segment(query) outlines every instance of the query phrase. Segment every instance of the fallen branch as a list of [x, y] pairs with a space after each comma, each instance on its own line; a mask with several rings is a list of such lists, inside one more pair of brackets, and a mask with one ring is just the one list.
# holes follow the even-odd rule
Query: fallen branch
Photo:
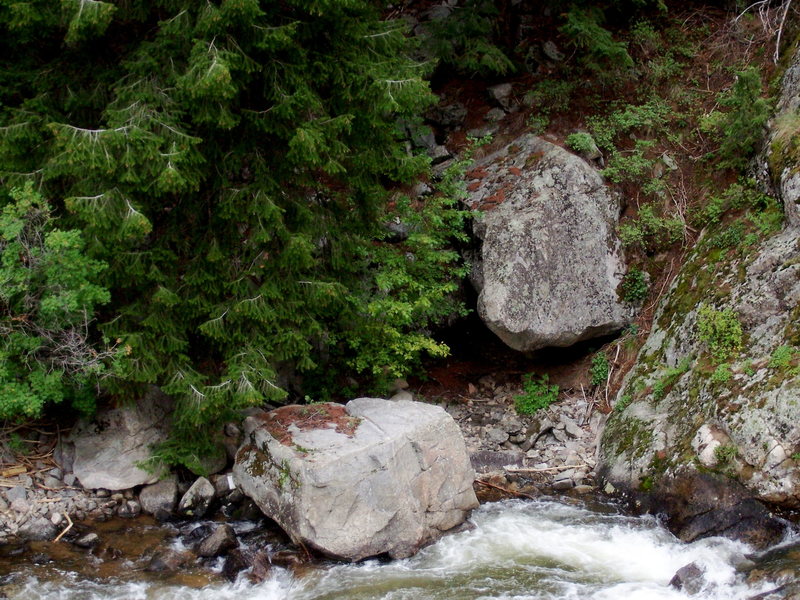
[[578, 465], [565, 465], [553, 467], [537, 469], [535, 468], [526, 468], [504, 467], [505, 470], [510, 473], [538, 473], [555, 472], [572, 469], [577, 469], [585, 467], [589, 469], [589, 465], [585, 464], [580, 464]]
[[66, 512], [61, 513], [64, 515], [68, 522], [67, 526], [53, 541], [53, 543], [59, 542], [64, 535], [73, 527], [73, 523], [69, 516], [70, 515]]
[[482, 485], [496, 489], [510, 495], [524, 497], [532, 500], [537, 499], [533, 496], [523, 492], [511, 490], [488, 482], [477, 478], [474, 482]]

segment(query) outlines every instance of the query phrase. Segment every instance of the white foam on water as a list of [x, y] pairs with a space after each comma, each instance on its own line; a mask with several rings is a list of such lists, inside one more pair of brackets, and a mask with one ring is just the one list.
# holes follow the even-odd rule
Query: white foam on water
[[[486, 505], [473, 513], [474, 530], [448, 536], [409, 559], [389, 562], [367, 561], [356, 565], [342, 564], [314, 570], [299, 579], [276, 567], [268, 581], [253, 586], [242, 577], [234, 584], [216, 584], [199, 590], [175, 586], [140, 583], [115, 584], [77, 581], [70, 577], [55, 584], [30, 580], [19, 594], [9, 597], [21, 600], [355, 600], [679, 600], [743, 600], [771, 588], [767, 582], [757, 587], [747, 586], [735, 569], [750, 549], [743, 544], [720, 538], [710, 538], [689, 544], [681, 543], [652, 517], [629, 517], [617, 514], [603, 514], [553, 500], [527, 502], [515, 501]], [[692, 562], [705, 571], [702, 591], [694, 597], [670, 587], [669, 582], [677, 570]]]

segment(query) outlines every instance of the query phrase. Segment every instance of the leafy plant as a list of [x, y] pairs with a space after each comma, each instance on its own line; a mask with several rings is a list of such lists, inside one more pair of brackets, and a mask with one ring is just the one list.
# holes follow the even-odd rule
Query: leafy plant
[[800, 374], [800, 367], [796, 364], [800, 359], [800, 350], [790, 345], [781, 345], [774, 350], [771, 355], [768, 363], [768, 367], [779, 370], [788, 374]]
[[721, 383], [719, 384], [727, 383], [731, 379], [732, 375], [731, 369], [729, 363], [721, 363], [715, 369], [711, 376], [711, 381], [715, 383]]
[[741, 350], [743, 334], [740, 322], [735, 312], [729, 308], [718, 310], [706, 304], [701, 304], [698, 311], [697, 328], [699, 339], [706, 344], [713, 359], [717, 363], [723, 363]]
[[648, 291], [647, 279], [645, 272], [638, 268], [632, 267], [625, 276], [621, 284], [622, 294], [622, 299], [626, 302], [634, 304], [641, 302], [647, 297]]
[[83, 239], [79, 231], [58, 229], [51, 214], [51, 207], [30, 184], [12, 189], [0, 214], [0, 419], [39, 416], [47, 403], [58, 403], [68, 398], [78, 410], [89, 413], [93, 410], [97, 383], [111, 363], [113, 352], [92, 341], [90, 329], [96, 306], [109, 302], [109, 291], [96, 283], [106, 264], [86, 257]]
[[424, 25], [429, 30], [428, 43], [434, 56], [459, 71], [472, 75], [504, 74], [514, 70], [514, 64], [507, 54], [498, 44], [497, 25], [498, 8], [495, 3], [487, 0], [466, 0], [463, 4], [454, 6], [450, 12], [442, 18], [434, 19]]
[[649, 178], [655, 164], [655, 160], [645, 156], [645, 152], [654, 145], [653, 141], [638, 139], [633, 150], [624, 152], [620, 151], [614, 151], [609, 159], [608, 165], [602, 172], [604, 176], [614, 183], [635, 182], [641, 182]]
[[566, 145], [575, 152], [582, 153], [588, 153], [596, 150], [597, 147], [591, 135], [585, 132], [576, 132], [576, 133], [569, 134], [565, 140]]
[[592, 386], [604, 386], [607, 381], [609, 373], [609, 363], [607, 357], [603, 352], [598, 353], [592, 358], [590, 370], [590, 382]]
[[648, 204], [640, 207], [637, 217], [621, 224], [618, 229], [620, 239], [624, 246], [638, 248], [649, 254], [663, 250], [684, 237], [684, 224], [680, 219], [658, 216], [653, 206]]
[[715, 111], [708, 115], [702, 124], [706, 130], [715, 131], [720, 135], [721, 141], [718, 153], [720, 160], [718, 164], [722, 167], [744, 168], [763, 137], [763, 129], [770, 115], [770, 104], [761, 94], [761, 74], [758, 68], [753, 66], [736, 73], [736, 79], [731, 90], [720, 95], [718, 99], [719, 104], [728, 109], [727, 112]]
[[738, 450], [735, 446], [729, 445], [718, 445], [714, 450], [714, 456], [717, 463], [720, 466], [730, 465], [738, 456]]
[[691, 364], [691, 357], [686, 356], [674, 367], [668, 368], [664, 374], [653, 386], [653, 398], [658, 401], [664, 398], [669, 390], [678, 380], [682, 375], [689, 371]]
[[622, 412], [629, 406], [632, 401], [632, 396], [628, 394], [621, 396], [614, 406], [614, 411], [618, 412]]
[[521, 415], [531, 415], [549, 406], [557, 400], [559, 391], [558, 385], [548, 383], [549, 379], [546, 374], [539, 377], [532, 374], [526, 374], [523, 378], [523, 394], [516, 396], [514, 400], [516, 412]]
[[620, 71], [632, 68], [634, 63], [627, 51], [627, 46], [625, 42], [615, 40], [611, 32], [602, 26], [604, 15], [600, 9], [573, 5], [565, 15], [566, 21], [559, 29], [577, 49], [581, 51], [581, 61], [584, 67], [592, 71], [596, 74], [610, 80], [612, 76]]

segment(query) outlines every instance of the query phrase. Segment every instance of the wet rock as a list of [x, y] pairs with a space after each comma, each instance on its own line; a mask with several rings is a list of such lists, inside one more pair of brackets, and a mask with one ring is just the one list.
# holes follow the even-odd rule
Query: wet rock
[[100, 543], [100, 538], [96, 533], [92, 532], [80, 537], [73, 542], [76, 546], [83, 548], [92, 548], [96, 546]]
[[175, 509], [178, 496], [177, 478], [173, 475], [156, 483], [145, 487], [140, 492], [139, 499], [142, 510], [146, 513], [153, 515], [162, 520], [170, 516]]
[[250, 567], [252, 563], [252, 558], [245, 552], [237, 548], [233, 548], [228, 552], [223, 564], [222, 573], [227, 580], [232, 583], [236, 580], [240, 572]]
[[198, 518], [204, 516], [208, 510], [215, 496], [215, 489], [205, 477], [199, 477], [186, 492], [181, 499], [178, 508], [178, 512], [183, 515]]
[[11, 558], [21, 556], [27, 552], [30, 548], [29, 540], [13, 540], [5, 543], [0, 543], [0, 557], [7, 558]]
[[559, 50], [557, 45], [553, 41], [549, 40], [542, 43], [542, 51], [546, 57], [554, 62], [561, 62], [565, 59], [565, 55]]
[[191, 553], [185, 552], [179, 552], [172, 550], [164, 550], [155, 554], [149, 562], [145, 570], [148, 572], [165, 572], [169, 573], [177, 571], [191, 563], [193, 557]]
[[[322, 404], [311, 407], [284, 407], [271, 413], [271, 430], [262, 422], [247, 419], [244, 426], [249, 438], [237, 455], [234, 476], [239, 487], [296, 540], [329, 556], [354, 560], [385, 553], [396, 558], [408, 556], [445, 531], [463, 522], [469, 510], [478, 505], [471, 485], [474, 478], [461, 434], [452, 418], [441, 407], [414, 402], [359, 398], [345, 405]], [[292, 444], [286, 445], [274, 437], [275, 426], [283, 421]], [[318, 426], [310, 429], [299, 429], [295, 421], [309, 422], [308, 410], [317, 411]]]
[[740, 484], [727, 478], [704, 473], [687, 475], [660, 481], [652, 493], [640, 498], [641, 505], [655, 514], [667, 514], [667, 527], [683, 541], [690, 542], [703, 537], [720, 536], [742, 541], [758, 549], [762, 549], [774, 544], [782, 538], [787, 529], [787, 523], [773, 515]]
[[118, 516], [125, 518], [132, 518], [138, 516], [141, 512], [141, 505], [137, 502], [133, 500], [128, 500], [119, 505], [116, 512]]
[[506, 115], [505, 111], [499, 108], [493, 108], [487, 112], [487, 113], [484, 117], [485, 120], [489, 122], [497, 122], [502, 120]]
[[150, 447], [166, 439], [169, 417], [172, 406], [171, 399], [153, 387], [148, 394], [133, 405], [99, 411], [93, 421], [81, 421], [70, 434], [69, 441], [74, 444], [75, 452], [73, 471], [85, 488], [102, 488], [121, 490], [158, 481], [159, 474], [143, 470], [138, 465], [151, 457]]
[[233, 529], [230, 525], [225, 524], [216, 528], [213, 533], [204, 539], [198, 547], [197, 554], [202, 557], [212, 557], [225, 554], [227, 551], [238, 546], [238, 541], [235, 533]]
[[250, 582], [255, 584], [260, 583], [267, 579], [272, 569], [272, 562], [269, 555], [264, 552], [259, 552], [254, 555], [252, 566], [252, 570], [249, 576]]
[[704, 570], [694, 562], [680, 568], [673, 577], [669, 583], [670, 586], [691, 595], [695, 595], [701, 591], [705, 583]]
[[189, 525], [181, 529], [181, 533], [186, 543], [190, 544], [206, 538], [212, 534], [214, 530], [213, 526], [209, 524], [200, 524], [202, 525], [189, 524]]

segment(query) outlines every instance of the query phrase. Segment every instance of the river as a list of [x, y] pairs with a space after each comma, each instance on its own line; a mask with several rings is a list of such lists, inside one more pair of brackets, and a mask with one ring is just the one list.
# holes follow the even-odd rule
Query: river
[[[650, 600], [692, 598], [696, 600], [743, 600], [776, 587], [766, 581], [749, 585], [737, 567], [746, 563], [749, 550], [746, 545], [717, 537], [687, 544], [679, 542], [653, 516], [628, 517], [612, 505], [577, 503], [552, 499], [529, 501], [508, 501], [486, 504], [472, 514], [474, 529], [447, 536], [409, 559], [389, 562], [372, 560], [356, 564], [329, 564], [306, 570], [299, 577], [276, 567], [266, 581], [251, 585], [243, 575], [232, 585], [215, 576], [199, 587], [147, 578], [134, 561], [129, 564], [128, 573], [107, 578], [83, 578], [56, 565], [37, 568], [21, 566], [5, 578], [4, 592], [8, 598], [23, 600], [440, 600]], [[677, 569], [693, 562], [706, 571], [701, 592], [691, 596], [668, 586]]]

